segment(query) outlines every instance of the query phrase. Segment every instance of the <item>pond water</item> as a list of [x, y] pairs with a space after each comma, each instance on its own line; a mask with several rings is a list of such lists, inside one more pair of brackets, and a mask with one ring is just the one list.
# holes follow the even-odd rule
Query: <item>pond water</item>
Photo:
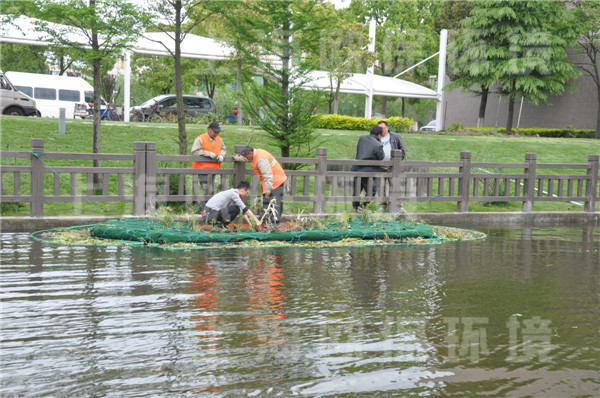
[[426, 246], [397, 246], [317, 249], [268, 248], [180, 251], [126, 247], [80, 247], [54, 246], [35, 241], [22, 232], [1, 234], [1, 396], [38, 397], [109, 396], [113, 397], [252, 396], [487, 396], [600, 396], [600, 231], [592, 227], [520, 228], [510, 229], [479, 229], [489, 234], [485, 240]]

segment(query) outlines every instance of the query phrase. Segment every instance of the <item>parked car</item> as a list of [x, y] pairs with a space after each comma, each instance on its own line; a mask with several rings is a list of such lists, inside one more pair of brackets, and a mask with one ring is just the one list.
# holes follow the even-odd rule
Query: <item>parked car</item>
[[[132, 107], [130, 115], [130, 120], [143, 121], [148, 121], [157, 115], [176, 114], [176, 95], [172, 94], [158, 96], [148, 100], [140, 105]], [[192, 95], [183, 95], [184, 107], [188, 116], [193, 117], [199, 114], [212, 113], [216, 113], [216, 107], [212, 99], [207, 97]]]
[[432, 120], [426, 125], [421, 127], [420, 130], [421, 131], [436, 131], [436, 120]]

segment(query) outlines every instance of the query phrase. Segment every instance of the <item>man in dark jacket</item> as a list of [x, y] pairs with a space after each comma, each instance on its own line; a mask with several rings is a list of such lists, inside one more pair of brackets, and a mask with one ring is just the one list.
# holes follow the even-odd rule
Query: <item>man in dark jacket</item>
[[[381, 127], [376, 126], [371, 129], [370, 134], [361, 136], [357, 144], [356, 156], [355, 160], [383, 160], [384, 156], [383, 146], [380, 141], [383, 131]], [[377, 193], [377, 184], [375, 179], [373, 179], [372, 190], [371, 195], [369, 195], [368, 188], [368, 182], [369, 178], [356, 177], [354, 186], [354, 192], [353, 196], [360, 196], [362, 191], [364, 190], [367, 196], [373, 196]], [[369, 166], [354, 165], [351, 169], [353, 171], [366, 172], [379, 172], [379, 167], [375, 165]], [[353, 201], [353, 206], [354, 210], [358, 210], [361, 205], [360, 201]], [[360, 179], [360, 190], [358, 187], [358, 182], [356, 179]], [[364, 205], [368, 204], [367, 201]]]
[[[400, 150], [402, 153], [401, 159], [405, 160], [406, 151], [401, 138], [399, 134], [389, 131], [389, 127], [387, 121], [381, 120], [377, 125], [383, 129], [381, 140], [384, 150], [384, 161], [388, 161], [391, 160], [391, 151], [396, 150]], [[383, 191], [382, 193], [384, 198], [380, 206], [380, 210], [385, 211], [388, 206], [388, 198], [390, 194], [390, 178], [385, 178], [384, 183]], [[391, 172], [390, 166], [380, 169], [385, 172]], [[400, 211], [403, 212], [403, 207], [400, 203]]]

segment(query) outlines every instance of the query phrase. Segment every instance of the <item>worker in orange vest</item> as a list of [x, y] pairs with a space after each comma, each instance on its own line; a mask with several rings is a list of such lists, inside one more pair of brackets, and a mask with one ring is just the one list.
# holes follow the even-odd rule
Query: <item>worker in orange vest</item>
[[226, 154], [226, 148], [223, 141], [219, 135], [221, 130], [220, 126], [218, 122], [211, 122], [208, 127], [206, 133], [198, 136], [194, 142], [191, 151], [192, 155], [208, 157], [215, 160], [210, 162], [202, 161], [193, 161], [193, 168], [200, 169], [216, 169], [220, 168]]
[[247, 161], [251, 162], [256, 174], [260, 179], [263, 193], [263, 216], [261, 216], [261, 221], [272, 202], [274, 202], [273, 207], [275, 215], [271, 212], [267, 212], [267, 219], [273, 223], [279, 223], [283, 210], [283, 205], [284, 183], [288, 179], [281, 165], [272, 154], [262, 149], [255, 149], [250, 146], [244, 146], [239, 154], [233, 154], [233, 161]]

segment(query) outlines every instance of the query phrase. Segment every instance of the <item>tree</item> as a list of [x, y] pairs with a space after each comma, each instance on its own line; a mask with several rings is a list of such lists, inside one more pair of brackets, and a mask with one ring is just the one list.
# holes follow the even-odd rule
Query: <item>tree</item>
[[341, 83], [354, 72], [362, 72], [368, 65], [374, 61], [372, 53], [367, 50], [368, 38], [361, 24], [357, 23], [345, 23], [341, 20], [332, 28], [324, 31], [320, 38], [320, 49], [317, 62], [320, 69], [328, 72], [330, 84], [330, 92], [328, 101], [329, 105], [329, 113], [338, 114], [339, 102], [339, 95]]
[[[81, 0], [64, 0], [60, 2], [53, 0], [37, 0], [31, 3], [32, 7], [26, 10], [32, 17], [39, 18], [35, 25], [37, 29], [46, 33], [51, 37], [54, 45], [70, 49], [71, 54], [92, 67], [93, 71], [94, 103], [93, 138], [93, 153], [101, 153], [101, 116], [100, 112], [101, 94], [101, 71], [103, 60], [110, 59], [114, 60], [126, 49], [130, 48], [135, 40], [142, 32], [147, 19], [136, 7], [125, 0], [92, 0], [88, 2]], [[94, 173], [94, 186], [97, 191], [101, 183], [101, 175]], [[101, 161], [94, 160], [94, 167], [100, 167]]]
[[311, 124], [311, 116], [315, 101], [315, 96], [302, 90], [302, 85], [306, 83], [307, 72], [302, 61], [306, 53], [317, 51], [321, 30], [328, 25], [323, 17], [319, 3], [311, 1], [288, 1], [278, 1], [210, 2], [218, 13], [227, 20], [238, 49], [245, 59], [253, 68], [249, 73], [262, 75], [264, 84], [250, 84], [245, 94], [249, 112], [263, 129], [269, 134], [273, 141], [281, 150], [281, 156], [305, 155], [318, 141], [315, 131]]
[[[434, 19], [439, 13], [441, 2], [437, 1], [397, 0], [353, 0], [350, 5], [350, 9], [360, 23], [364, 24], [366, 30], [370, 20], [374, 18], [377, 24], [376, 43], [375, 47], [377, 60], [375, 68], [383, 76], [394, 76], [436, 52], [438, 48], [439, 37], [432, 27]], [[427, 80], [430, 75], [437, 72], [437, 66], [433, 63], [426, 63], [412, 70], [401, 78], [419, 83]], [[381, 114], [387, 114], [387, 97], [382, 97]]]
[[[468, 31], [465, 25], [473, 21], [468, 18], [472, 10], [477, 5], [477, 1], [458, 1], [446, 0], [441, 10], [441, 14], [435, 20], [434, 26], [436, 30], [447, 29], [449, 42], [447, 63], [448, 63], [447, 75], [452, 82], [444, 88], [447, 90], [458, 87], [462, 87], [463, 91], [481, 97], [478, 118], [477, 127], [483, 127], [484, 123], [490, 84], [494, 81], [493, 76], [486, 76], [486, 69], [472, 68], [472, 62], [478, 62], [482, 60], [479, 52], [485, 51], [485, 37], [478, 36], [479, 30]], [[467, 39], [466, 34], [470, 35]]]
[[548, 94], [561, 94], [572, 85], [569, 81], [578, 76], [578, 72], [568, 58], [567, 49], [575, 41], [574, 25], [568, 12], [555, 1], [544, 1], [536, 2], [509, 0], [495, 0], [493, 1], [480, 1], [464, 24], [465, 30], [461, 37], [465, 42], [461, 48], [465, 49], [458, 64], [459, 69], [467, 75], [460, 86], [469, 89], [474, 83], [488, 89], [495, 80], [501, 92], [509, 97], [506, 131], [511, 133], [515, 99], [521, 96], [532, 104], [548, 103]]
[[225, 64], [229, 63], [231, 61], [217, 63], [213, 61], [205, 60], [201, 60], [195, 64], [193, 71], [195, 76], [199, 77], [198, 86], [204, 88], [204, 91], [209, 98], [214, 98], [216, 87], [232, 81], [234, 77], [232, 73], [232, 69]]
[[[174, 72], [174, 61], [173, 57], [156, 56], [151, 55], [135, 54], [132, 58], [132, 70], [136, 70], [138, 77], [134, 86], [142, 86], [149, 93], [149, 97], [165, 94], [173, 94], [176, 90]], [[197, 68], [200, 60], [188, 59], [186, 58], [181, 60], [181, 81], [182, 91], [189, 92], [202, 84]], [[144, 96], [143, 101], [149, 98]]]
[[121, 85], [117, 86], [117, 80], [116, 76], [111, 74], [107, 74], [102, 80], [101, 87], [101, 93], [104, 99], [110, 104], [114, 102], [119, 95], [121, 91]]
[[[458, 26], [457, 31], [451, 36], [455, 39], [448, 45], [448, 54], [449, 74], [451, 83], [446, 86], [447, 91], [461, 86], [463, 92], [468, 92], [480, 97], [480, 105], [479, 109], [477, 127], [484, 127], [484, 122], [488, 96], [490, 87], [496, 80], [496, 73], [492, 65], [494, 56], [499, 39], [490, 29], [479, 29], [477, 18], [467, 18], [457, 24], [447, 17], [449, 25]], [[452, 8], [447, 11], [455, 11], [462, 15], [466, 12], [466, 8], [462, 7], [458, 9]], [[460, 2], [470, 5], [469, 12], [478, 4], [474, 2]]]
[[[187, 144], [186, 119], [183, 101], [182, 68], [181, 44], [187, 35], [196, 26], [201, 23], [210, 16], [209, 12], [203, 9], [204, 2], [200, 0], [159, 0], [146, 3], [148, 10], [153, 16], [156, 28], [167, 35], [174, 42], [174, 51], [170, 47], [159, 41], [171, 55], [174, 61], [175, 88], [177, 109], [177, 117], [179, 137], [179, 155], [187, 155]], [[188, 18], [193, 12], [194, 18]]]
[[48, 65], [46, 62], [46, 47], [11, 43], [0, 43], [1, 65], [1, 69], [4, 71], [13, 71], [35, 73], [48, 73]]
[[578, 48], [581, 52], [577, 58], [576, 66], [587, 75], [590, 76], [596, 85], [597, 93], [597, 120], [595, 138], [600, 140], [600, 1], [594, 0], [576, 0], [572, 2], [574, 9], [574, 14], [576, 18], [576, 26], [580, 27], [578, 39]]

